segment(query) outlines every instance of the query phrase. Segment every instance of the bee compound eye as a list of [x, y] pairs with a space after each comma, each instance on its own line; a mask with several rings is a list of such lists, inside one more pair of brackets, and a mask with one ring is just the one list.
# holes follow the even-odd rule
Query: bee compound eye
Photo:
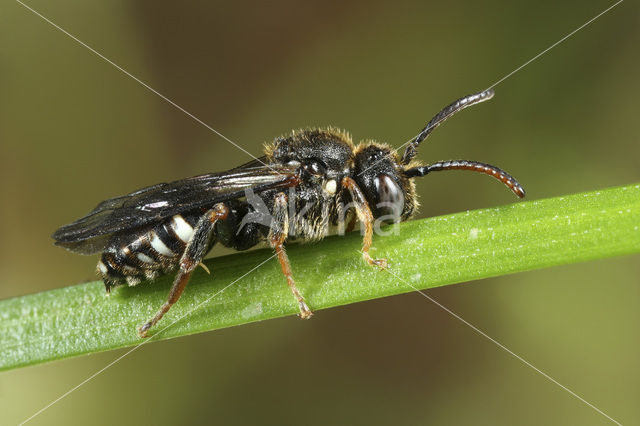
[[405, 199], [403, 191], [393, 178], [386, 174], [382, 174], [377, 176], [374, 180], [375, 189], [377, 197], [377, 203], [374, 207], [377, 217], [384, 219], [385, 222], [397, 222], [399, 219], [404, 209]]

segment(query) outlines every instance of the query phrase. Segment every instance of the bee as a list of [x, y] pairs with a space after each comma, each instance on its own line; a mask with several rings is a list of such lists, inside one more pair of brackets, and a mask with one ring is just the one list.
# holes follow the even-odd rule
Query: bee
[[57, 230], [53, 235], [56, 244], [74, 252], [87, 255], [102, 252], [97, 268], [108, 293], [113, 287], [126, 284], [133, 286], [177, 270], [168, 298], [154, 317], [138, 329], [140, 337], [147, 337], [148, 332], [179, 299], [195, 269], [215, 243], [238, 250], [246, 250], [260, 243], [268, 243], [275, 251], [287, 283], [297, 302], [302, 319], [310, 318], [313, 313], [296, 286], [285, 248], [286, 241], [318, 241], [337, 226], [351, 230], [357, 219], [363, 226], [362, 256], [368, 264], [384, 269], [388, 261], [374, 258], [369, 254], [375, 221], [387, 223], [405, 221], [414, 214], [418, 206], [413, 179], [436, 171], [449, 170], [468, 170], [486, 174], [499, 180], [521, 198], [526, 192], [511, 175], [493, 165], [467, 160], [451, 160], [422, 165], [414, 160], [419, 146], [437, 126], [462, 109], [492, 98], [495, 92], [488, 90], [460, 98], [436, 114], [416, 137], [410, 141], [401, 157], [389, 146], [371, 141], [354, 145], [349, 135], [334, 128], [300, 130], [278, 138], [265, 147], [264, 156], [225, 172], [201, 175], [169, 183], [162, 183], [141, 189], [130, 194], [101, 202], [86, 216]]

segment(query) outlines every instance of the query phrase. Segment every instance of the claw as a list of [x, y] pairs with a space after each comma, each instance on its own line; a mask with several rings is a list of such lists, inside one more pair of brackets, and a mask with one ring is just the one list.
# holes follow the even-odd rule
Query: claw
[[363, 257], [366, 262], [373, 266], [377, 266], [380, 270], [384, 270], [388, 268], [388, 263], [387, 259], [382, 258], [380, 259], [375, 259], [370, 256], [368, 252], [362, 252]]
[[207, 274], [210, 274], [210, 271], [208, 267], [202, 262], [201, 262], [197, 265], [200, 266], [205, 270]]
[[150, 322], [142, 326], [138, 329], [138, 333], [141, 338], [148, 338], [149, 336], [147, 333], [150, 328], [152, 327], [152, 323]]
[[313, 316], [313, 312], [309, 309], [308, 305], [306, 304], [304, 300], [300, 300], [299, 302], [300, 314], [297, 315], [303, 320], [311, 318]]
[[387, 259], [381, 258], [383, 259], [372, 259], [371, 265], [378, 266], [380, 270], [384, 270], [388, 268], [388, 263]]

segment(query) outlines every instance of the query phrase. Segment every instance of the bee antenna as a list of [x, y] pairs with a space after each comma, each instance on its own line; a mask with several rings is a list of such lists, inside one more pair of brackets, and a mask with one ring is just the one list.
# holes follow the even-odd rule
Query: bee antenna
[[518, 181], [506, 172], [497, 167], [487, 164], [474, 161], [462, 160], [451, 160], [434, 163], [426, 166], [421, 166], [405, 170], [404, 175], [409, 178], [420, 177], [434, 171], [451, 170], [468, 170], [483, 173], [493, 177], [499, 180], [515, 193], [518, 197], [523, 198], [525, 195], [525, 191]]
[[493, 89], [489, 89], [475, 94], [465, 96], [455, 101], [444, 108], [432, 118], [420, 133], [410, 142], [405, 151], [402, 158], [402, 164], [407, 164], [414, 158], [417, 153], [417, 149], [420, 143], [427, 138], [432, 131], [448, 118], [467, 107], [490, 99], [495, 95]]

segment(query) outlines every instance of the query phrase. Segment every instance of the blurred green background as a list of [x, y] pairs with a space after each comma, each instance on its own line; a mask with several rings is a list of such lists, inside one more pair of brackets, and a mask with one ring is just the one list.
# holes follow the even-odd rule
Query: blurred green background
[[[608, 1], [558, 2], [461, 1], [457, 2], [274, 1], [250, 4], [237, 2], [57, 1], [32, 0], [26, 3], [257, 156], [264, 142], [297, 127], [335, 125], [349, 130], [356, 140], [368, 138], [399, 145], [418, 132], [434, 112], [460, 96], [484, 89], [613, 3]], [[310, 322], [286, 318], [146, 345], [34, 419], [32, 424], [384, 424], [591, 425], [610, 424], [605, 418], [416, 293], [322, 311]], [[250, 158], [20, 5], [10, 1], [0, 4], [0, 171], [2, 179], [0, 234], [1, 299], [93, 280], [96, 257], [80, 257], [53, 246], [50, 235], [54, 229], [88, 212], [97, 202], [150, 184], [229, 168]], [[523, 182], [530, 200], [640, 181], [638, 126], [640, 13], [637, 3], [625, 2], [495, 88], [497, 97], [452, 119], [434, 133], [418, 155], [424, 162], [465, 157], [502, 166]], [[639, 256], [567, 266], [430, 290], [430, 295], [623, 424], [640, 424]], [[0, 410], [3, 424], [13, 424], [26, 418], [124, 352], [108, 352], [0, 374]], [[514, 202], [514, 197], [499, 184], [474, 174], [450, 172], [427, 177], [418, 182], [423, 217]]]

